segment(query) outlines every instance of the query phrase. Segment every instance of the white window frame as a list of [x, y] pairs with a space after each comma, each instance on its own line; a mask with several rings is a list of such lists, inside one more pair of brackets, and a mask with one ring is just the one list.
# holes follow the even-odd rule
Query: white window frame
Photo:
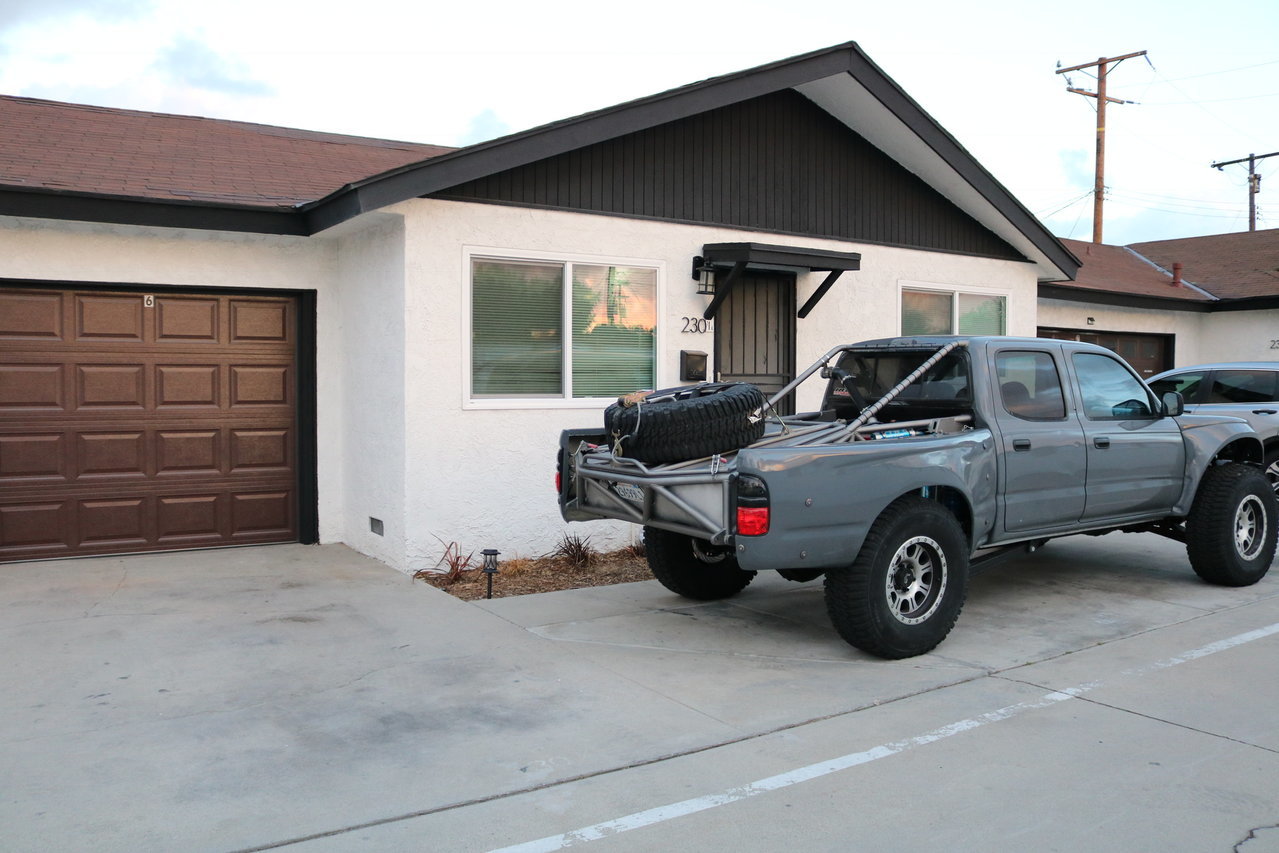
[[[473, 260], [540, 262], [605, 266], [630, 266], [654, 269], [656, 274], [654, 351], [655, 363], [655, 386], [660, 388], [663, 371], [664, 334], [663, 328], [666, 263], [656, 259], [478, 246], [464, 246], [462, 252], [461, 283], [463, 410], [600, 409], [615, 401], [616, 396], [571, 398], [571, 347], [566, 346], [565, 395], [559, 397], [515, 398], [490, 397], [474, 398], [472, 391], [472, 277]], [[571, 329], [571, 300], [565, 299], [563, 303], [563, 329]]]
[[959, 308], [958, 295], [989, 296], [998, 296], [1004, 299], [1004, 335], [1008, 334], [1012, 291], [1005, 289], [965, 285], [961, 286], [909, 280], [899, 280], [896, 297], [896, 329], [899, 336], [905, 334], [902, 330], [903, 294], [906, 290], [939, 293], [951, 295], [951, 334], [958, 335]]

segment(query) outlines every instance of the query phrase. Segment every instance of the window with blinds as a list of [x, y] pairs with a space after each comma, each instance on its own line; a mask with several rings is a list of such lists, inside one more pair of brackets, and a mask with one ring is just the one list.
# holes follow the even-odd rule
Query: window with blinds
[[475, 258], [471, 266], [471, 385], [473, 398], [586, 398], [612, 397], [655, 386], [655, 335], [657, 272], [655, 268], [616, 265]]
[[1006, 335], [1006, 297], [999, 295], [903, 288], [901, 296], [901, 334], [905, 336], [958, 334], [963, 335]]

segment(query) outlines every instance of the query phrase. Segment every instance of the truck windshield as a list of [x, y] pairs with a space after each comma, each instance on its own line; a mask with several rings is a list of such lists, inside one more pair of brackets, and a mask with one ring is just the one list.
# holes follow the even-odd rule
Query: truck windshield
[[[836, 366], [853, 377], [852, 383], [868, 404], [877, 401], [935, 353], [935, 349], [911, 351], [866, 351], [845, 353]], [[924, 406], [941, 406], [952, 407], [958, 402], [966, 407], [970, 402], [969, 373], [965, 350], [956, 350], [946, 356], [897, 396], [896, 400]], [[832, 379], [827, 388], [823, 409], [835, 409], [837, 417], [846, 417], [845, 411], [852, 406], [851, 396], [837, 379]]]

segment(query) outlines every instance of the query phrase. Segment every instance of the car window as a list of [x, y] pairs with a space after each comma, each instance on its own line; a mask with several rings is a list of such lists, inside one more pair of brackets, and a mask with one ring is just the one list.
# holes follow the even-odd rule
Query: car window
[[1080, 387], [1085, 416], [1094, 420], [1114, 420], [1154, 417], [1148, 390], [1144, 384], [1119, 361], [1106, 355], [1090, 353], [1074, 353], [1073, 360]]
[[1151, 382], [1150, 386], [1158, 397], [1168, 392], [1179, 392], [1187, 403], [1192, 402], [1201, 388], [1207, 375], [1206, 371], [1193, 371], [1168, 376]]
[[1059, 376], [1051, 354], [1044, 352], [1003, 351], [997, 354], [995, 359], [1002, 403], [1005, 410], [1016, 417], [1033, 420], [1052, 419], [1065, 419], [1065, 404]]
[[1218, 370], [1214, 373], [1208, 403], [1241, 403], [1246, 404], [1278, 400], [1275, 393], [1275, 372], [1264, 370]]

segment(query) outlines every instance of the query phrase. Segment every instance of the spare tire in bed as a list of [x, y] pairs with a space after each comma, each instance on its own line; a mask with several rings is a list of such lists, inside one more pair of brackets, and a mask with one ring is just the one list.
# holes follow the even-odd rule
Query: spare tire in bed
[[605, 427], [615, 439], [621, 438], [620, 455], [648, 463], [664, 463], [688, 460], [732, 451], [753, 443], [763, 435], [765, 422], [761, 410], [767, 399], [759, 388], [748, 383], [710, 383], [656, 391], [641, 397], [637, 404], [624, 397], [605, 410]]

